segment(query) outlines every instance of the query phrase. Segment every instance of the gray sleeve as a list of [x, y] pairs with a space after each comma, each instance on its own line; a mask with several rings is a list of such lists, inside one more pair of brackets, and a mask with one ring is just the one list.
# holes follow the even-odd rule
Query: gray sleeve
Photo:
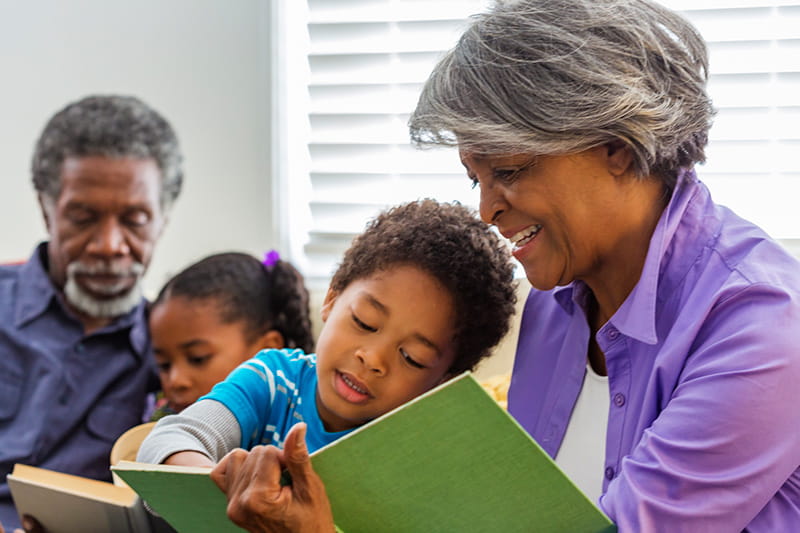
[[137, 461], [156, 464], [162, 463], [169, 456], [180, 451], [196, 451], [204, 454], [216, 463], [230, 451], [240, 446], [241, 440], [241, 430], [235, 415], [221, 403], [214, 400], [206, 399], [191, 405], [178, 414], [167, 416], [158, 421], [151, 432], [142, 442], [137, 455]]

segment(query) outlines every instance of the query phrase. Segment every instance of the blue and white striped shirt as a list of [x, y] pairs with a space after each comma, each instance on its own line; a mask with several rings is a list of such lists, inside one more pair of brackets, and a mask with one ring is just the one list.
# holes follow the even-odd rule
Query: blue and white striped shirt
[[315, 399], [317, 389], [316, 354], [306, 354], [300, 350], [262, 350], [251, 359], [243, 363], [201, 399], [211, 399], [221, 403], [234, 414], [241, 428], [241, 447], [246, 450], [262, 444], [271, 444], [282, 448], [285, 437], [292, 426], [299, 422], [305, 422], [307, 426], [306, 442], [310, 453], [345, 435], [350, 431], [326, 432], [318, 412]]

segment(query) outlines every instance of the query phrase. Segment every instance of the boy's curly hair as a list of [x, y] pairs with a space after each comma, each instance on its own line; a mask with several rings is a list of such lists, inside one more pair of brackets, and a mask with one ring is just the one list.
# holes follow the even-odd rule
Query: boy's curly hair
[[411, 265], [429, 273], [441, 283], [453, 297], [455, 308], [455, 358], [449, 372], [454, 374], [473, 369], [505, 335], [515, 308], [516, 296], [512, 265], [508, 248], [486, 224], [479, 220], [473, 210], [457, 203], [440, 203], [428, 198], [390, 208], [380, 214], [368, 224], [364, 232], [355, 238], [333, 276], [330, 289], [340, 292], [353, 282], [399, 265]]
[[220, 319], [225, 323], [244, 322], [246, 339], [251, 342], [271, 329], [282, 333], [287, 348], [299, 348], [308, 353], [314, 353], [314, 343], [309, 308], [309, 297], [302, 275], [287, 261], [279, 260], [267, 268], [258, 259], [245, 253], [229, 252], [211, 255], [193, 264], [173, 277], [161, 290], [153, 306], [170, 297], [180, 297], [189, 300], [213, 300], [218, 306]]

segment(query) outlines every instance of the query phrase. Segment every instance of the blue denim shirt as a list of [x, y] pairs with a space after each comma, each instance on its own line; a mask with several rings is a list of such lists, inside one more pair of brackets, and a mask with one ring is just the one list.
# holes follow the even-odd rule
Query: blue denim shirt
[[17, 462], [102, 480], [110, 480], [109, 456], [112, 445], [121, 433], [142, 421], [147, 394], [157, 388], [158, 381], [151, 350], [146, 318], [146, 304], [144, 300], [131, 312], [89, 335], [85, 335], [80, 321], [64, 307], [61, 293], [53, 285], [46, 271], [46, 243], [41, 243], [26, 264], [0, 267], [0, 520], [8, 532], [20, 524], [5, 479]]

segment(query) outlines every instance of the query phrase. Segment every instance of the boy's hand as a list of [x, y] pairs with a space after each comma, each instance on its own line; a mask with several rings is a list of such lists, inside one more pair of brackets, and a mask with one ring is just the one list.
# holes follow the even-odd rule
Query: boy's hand
[[[234, 450], [224, 457], [211, 473], [211, 478], [228, 497], [227, 515], [232, 521], [252, 533], [277, 532], [329, 533], [335, 531], [331, 509], [322, 481], [313, 470], [305, 443], [306, 424], [301, 423], [294, 426], [287, 436], [283, 450], [270, 446], [257, 446], [250, 451]], [[281, 473], [285, 467], [292, 479], [291, 485], [281, 485]]]

